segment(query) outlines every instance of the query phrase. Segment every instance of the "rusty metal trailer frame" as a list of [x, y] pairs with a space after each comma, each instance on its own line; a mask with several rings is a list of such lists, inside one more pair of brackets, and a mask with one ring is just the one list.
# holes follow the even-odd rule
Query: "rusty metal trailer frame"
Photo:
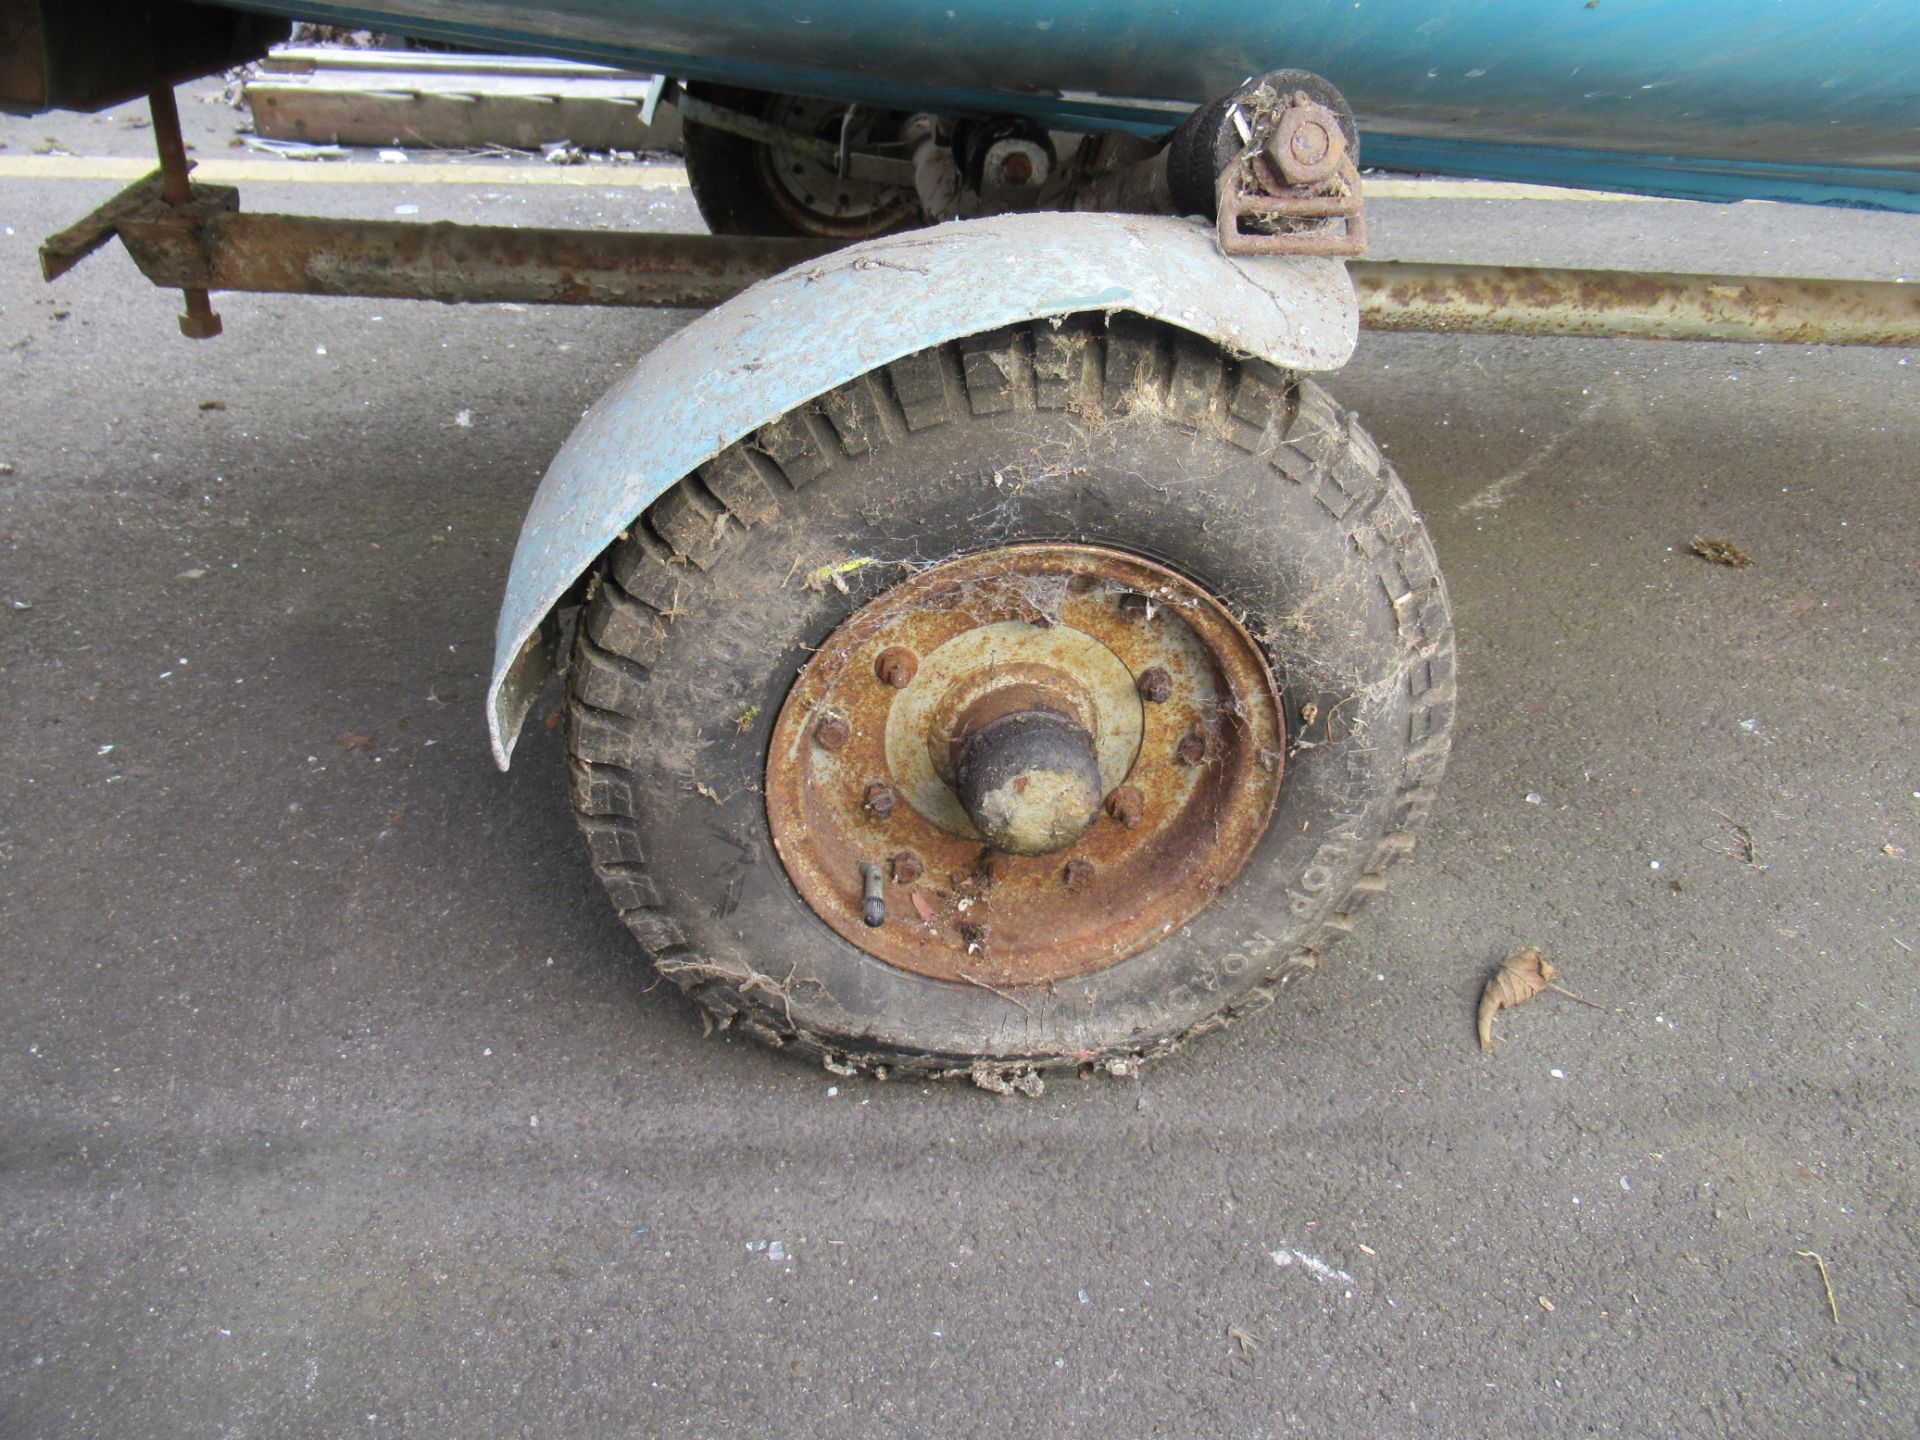
[[[201, 293], [219, 291], [413, 299], [453, 303], [509, 302], [683, 308], [716, 306], [759, 281], [839, 247], [810, 240], [358, 220], [239, 212], [232, 188], [195, 184], [188, 209], [167, 206], [152, 176], [42, 247], [49, 280], [117, 233], [143, 274], [157, 286]], [[1920, 346], [1920, 285], [1896, 282], [1364, 261], [1349, 261], [1365, 328], [1399, 331], [1883, 346]]]
[[[761, 280], [838, 248], [811, 240], [359, 220], [240, 212], [237, 190], [190, 181], [172, 90], [163, 86], [151, 95], [161, 167], [41, 246], [43, 272], [50, 281], [117, 236], [149, 281], [184, 293], [183, 333], [201, 339], [220, 333], [208, 296], [215, 291], [403, 298], [455, 303], [510, 302], [692, 308], [716, 306]], [[1895, 282], [1355, 261], [1348, 261], [1364, 327], [1400, 331], [1884, 346], [1920, 345], [1920, 285]]]

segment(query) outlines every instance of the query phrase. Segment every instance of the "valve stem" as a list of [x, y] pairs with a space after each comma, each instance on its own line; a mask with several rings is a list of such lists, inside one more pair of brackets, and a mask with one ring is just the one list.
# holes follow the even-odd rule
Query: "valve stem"
[[863, 881], [863, 903], [862, 916], [864, 924], [871, 929], [884, 925], [887, 917], [887, 909], [883, 891], [883, 871], [880, 865], [870, 861], [861, 861], [858, 868]]

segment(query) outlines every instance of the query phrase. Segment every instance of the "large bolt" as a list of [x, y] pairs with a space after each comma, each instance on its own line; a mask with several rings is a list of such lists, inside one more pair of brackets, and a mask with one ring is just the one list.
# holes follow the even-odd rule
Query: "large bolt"
[[1142, 698], [1151, 703], [1163, 703], [1170, 698], [1173, 690], [1172, 678], [1164, 668], [1156, 666], [1143, 671], [1137, 678], [1137, 689]]
[[[170, 82], [153, 87], [149, 97], [153, 132], [161, 165], [162, 199], [168, 206], [185, 207], [193, 203], [193, 192], [175, 96]], [[187, 288], [182, 291], [185, 310], [178, 320], [180, 334], [191, 339], [209, 339], [221, 334], [222, 322], [211, 306], [209, 294], [205, 289]]]
[[1191, 731], [1179, 742], [1175, 752], [1176, 757], [1183, 765], [1196, 766], [1202, 763], [1206, 757], [1207, 747], [1205, 737], [1198, 731]]
[[1082, 890], [1092, 883], [1096, 874], [1096, 868], [1092, 862], [1084, 857], [1075, 857], [1068, 861], [1062, 872], [1062, 880], [1067, 889], [1074, 891]]
[[1127, 829], [1137, 828], [1143, 817], [1145, 801], [1141, 790], [1131, 786], [1122, 786], [1113, 791], [1107, 798], [1106, 810], [1110, 817]]
[[917, 671], [917, 658], [913, 652], [902, 647], [891, 647], [881, 652], [875, 663], [875, 673], [883, 683], [895, 689], [904, 689], [912, 680]]
[[1323, 124], [1312, 121], [1301, 123], [1290, 138], [1289, 149], [1291, 157], [1300, 164], [1310, 166], [1316, 165], [1323, 161], [1332, 147], [1331, 137]]
[[921, 878], [924, 873], [923, 861], [911, 851], [902, 851], [890, 857], [889, 866], [892, 880], [898, 884], [911, 884]]
[[829, 713], [823, 716], [814, 727], [814, 738], [821, 747], [830, 751], [837, 751], [846, 745], [851, 737], [851, 729], [846, 719], [838, 714]]
[[875, 818], [884, 820], [892, 814], [897, 802], [897, 793], [892, 785], [885, 781], [876, 780], [868, 783], [863, 793], [862, 804], [867, 813]]
[[1346, 141], [1338, 120], [1328, 109], [1301, 93], [1296, 96], [1267, 141], [1266, 154], [1288, 185], [1297, 186], [1315, 184], [1328, 178], [1337, 170], [1345, 155]]

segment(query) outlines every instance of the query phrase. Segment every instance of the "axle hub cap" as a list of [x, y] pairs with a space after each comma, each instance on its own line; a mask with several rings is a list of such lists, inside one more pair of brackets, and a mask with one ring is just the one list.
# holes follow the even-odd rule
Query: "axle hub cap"
[[[834, 631], [790, 691], [773, 730], [767, 766], [767, 807], [774, 846], [799, 895], [840, 936], [882, 962], [932, 978], [993, 985], [1040, 984], [1099, 969], [1155, 944], [1207, 905], [1237, 874], [1267, 826], [1280, 781], [1284, 739], [1276, 685], [1259, 648], [1219, 602], [1185, 578], [1137, 556], [1089, 546], [1034, 544], [970, 555], [920, 572], [865, 605]], [[902, 804], [868, 804], [877, 784]], [[885, 919], [873, 926], [876, 887]]]
[[1098, 813], [1104, 797], [1092, 736], [1078, 724], [1049, 708], [1038, 706], [1003, 713], [977, 727], [962, 744], [955, 767], [961, 803], [973, 825], [993, 850], [1029, 856], [1049, 854], [1079, 839]]

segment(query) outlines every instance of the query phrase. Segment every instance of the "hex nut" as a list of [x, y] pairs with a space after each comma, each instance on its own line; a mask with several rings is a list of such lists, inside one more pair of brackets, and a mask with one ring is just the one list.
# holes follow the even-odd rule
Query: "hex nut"
[[897, 793], [892, 785], [884, 781], [876, 780], [868, 783], [863, 793], [862, 804], [867, 813], [877, 819], [885, 819], [891, 815], [897, 803]]
[[1163, 703], [1171, 697], [1173, 690], [1173, 681], [1168, 671], [1156, 665], [1145, 670], [1137, 677], [1137, 689], [1142, 698], [1150, 703]]
[[889, 866], [892, 880], [897, 884], [911, 884], [920, 879], [924, 873], [923, 861], [911, 851], [902, 851], [890, 857]]
[[1075, 857], [1067, 862], [1062, 873], [1063, 882], [1068, 889], [1075, 891], [1082, 890], [1092, 883], [1096, 874], [1096, 868], [1092, 862], [1084, 857]]
[[1176, 759], [1182, 764], [1193, 766], [1201, 764], [1206, 759], [1207, 747], [1205, 737], [1198, 731], [1191, 731], [1179, 742], [1175, 752]]
[[1143, 793], [1134, 786], [1123, 786], [1115, 789], [1107, 798], [1106, 809], [1109, 816], [1125, 828], [1132, 829], [1139, 825], [1144, 815], [1145, 802]]
[[189, 311], [178, 316], [179, 331], [185, 337], [191, 339], [209, 339], [219, 336], [224, 328], [221, 317], [216, 313], [209, 310], [204, 313]]
[[851, 737], [851, 728], [846, 719], [838, 714], [828, 713], [818, 721], [813, 732], [816, 743], [826, 750], [837, 751], [846, 745]]

